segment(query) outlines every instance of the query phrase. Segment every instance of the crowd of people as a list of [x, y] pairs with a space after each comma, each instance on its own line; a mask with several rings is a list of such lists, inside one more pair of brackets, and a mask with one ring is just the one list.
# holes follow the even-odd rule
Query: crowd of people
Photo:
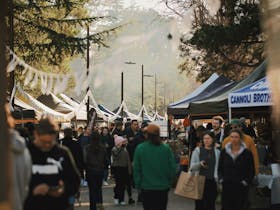
[[[50, 118], [42, 118], [35, 126], [29, 123], [22, 127], [17, 128], [17, 132], [10, 113], [7, 107], [7, 114], [10, 125], [12, 140], [17, 150], [14, 152], [16, 157], [14, 174], [18, 174], [14, 180], [15, 190], [18, 194], [14, 209], [35, 210], [67, 210], [74, 209], [75, 200], [79, 194], [80, 186], [88, 186], [89, 192], [90, 210], [104, 210], [103, 201], [102, 186], [107, 185], [109, 176], [114, 177], [115, 185], [113, 192], [115, 205], [123, 206], [136, 203], [131, 194], [133, 188], [138, 190], [137, 202], [143, 204], [145, 210], [154, 210], [156, 206], [162, 206], [161, 210], [167, 208], [167, 195], [175, 175], [175, 163], [172, 151], [168, 146], [162, 143], [160, 136], [160, 130], [158, 126], [144, 122], [139, 126], [138, 120], [133, 120], [125, 125], [121, 122], [116, 122], [114, 126], [106, 127], [88, 126], [84, 129], [80, 127], [76, 131], [72, 128], [63, 128], [63, 135], [60, 134], [60, 127]], [[125, 197], [126, 190], [128, 196], [127, 203]], [[166, 167], [158, 167], [163, 165]]]
[[[269, 158], [263, 158], [258, 156], [261, 155], [259, 144], [259, 139], [262, 139], [260, 132], [257, 137], [258, 130], [247, 124], [246, 125], [245, 118], [234, 119], [227, 123], [219, 116], [212, 117], [212, 122], [207, 124], [207, 126], [198, 126], [196, 129], [192, 126], [189, 133], [189, 146], [191, 153], [190, 165], [189, 169], [192, 173], [196, 173], [205, 177], [206, 178], [202, 200], [197, 200], [195, 203], [195, 210], [212, 210], [216, 209], [215, 202], [219, 191], [221, 191], [221, 204], [223, 210], [249, 209], [250, 203], [248, 196], [251, 185], [259, 173], [260, 164], [268, 164]], [[266, 159], [266, 162], [262, 161]]]
[[[176, 171], [176, 166], [174, 153], [168, 145], [164, 143], [160, 137], [160, 128], [156, 125], [144, 122], [139, 126], [138, 120], [132, 120], [128, 125], [118, 121], [111, 127], [88, 126], [84, 129], [65, 128], [63, 138], [59, 138], [59, 128], [56, 123], [49, 118], [42, 118], [37, 125], [28, 124], [23, 128], [18, 129], [20, 136], [15, 130], [12, 118], [7, 107], [8, 120], [11, 132], [12, 148], [14, 156], [14, 209], [21, 210], [67, 210], [74, 209], [75, 200], [79, 193], [80, 186], [88, 186], [89, 192], [90, 210], [104, 210], [103, 202], [102, 185], [108, 185], [108, 177], [114, 178], [115, 184], [113, 191], [115, 205], [123, 206], [135, 203], [132, 192], [133, 188], [137, 189], [138, 193], [137, 203], [143, 204], [144, 210], [167, 210], [168, 194], [175, 179]], [[244, 209], [249, 205], [248, 196], [249, 187], [255, 175], [259, 174], [259, 159], [257, 150], [253, 139], [254, 135], [251, 129], [244, 126], [244, 119], [232, 120], [226, 127], [222, 127], [223, 121], [221, 117], [215, 116], [207, 127], [199, 126], [195, 129], [190, 127], [187, 144], [192, 152], [188, 154], [184, 153], [180, 154], [185, 157], [190, 154], [191, 158], [188, 171], [192, 173], [198, 173], [206, 178], [202, 200], [195, 201], [195, 210], [216, 210], [215, 203], [218, 192], [218, 186], [222, 185], [222, 210], [229, 210]], [[126, 191], [128, 196], [125, 200]]]

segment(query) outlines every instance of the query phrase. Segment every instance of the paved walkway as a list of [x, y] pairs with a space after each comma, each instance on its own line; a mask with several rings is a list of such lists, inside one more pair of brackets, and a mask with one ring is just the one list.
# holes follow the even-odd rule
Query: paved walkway
[[[106, 210], [141, 210], [143, 209], [141, 205], [135, 205], [119, 206], [115, 206], [113, 203], [113, 184], [103, 188], [103, 193], [104, 205]], [[174, 195], [173, 190], [169, 192], [169, 201], [168, 210], [193, 210], [194, 208], [194, 201], [187, 199]], [[88, 189], [84, 187], [84, 188], [81, 189], [81, 204], [80, 206], [77, 202], [75, 209], [76, 210], [88, 210], [89, 208], [88, 193]], [[133, 198], [135, 199], [137, 198], [137, 194], [135, 190], [134, 189]], [[127, 193], [126, 195], [126, 203], [127, 201]]]
[[[103, 189], [103, 193], [104, 205], [106, 210], [112, 210], [116, 209], [129, 210], [133, 209], [134, 210], [141, 210], [143, 209], [141, 205], [129, 205], [122, 207], [124, 206], [115, 206], [113, 203], [113, 198], [112, 200], [113, 194], [113, 185], [106, 187]], [[169, 197], [169, 205], [168, 209], [173, 210], [190, 210], [194, 209], [193, 203], [194, 202], [174, 195], [173, 192], [170, 192]], [[78, 210], [84, 210], [89, 209], [88, 193], [88, 189], [84, 187], [81, 191], [81, 208], [77, 203], [75, 209]], [[134, 193], [134, 199], [138, 198], [137, 197], [137, 195], [135, 191]], [[127, 197], [126, 195], [126, 199], [127, 201]]]

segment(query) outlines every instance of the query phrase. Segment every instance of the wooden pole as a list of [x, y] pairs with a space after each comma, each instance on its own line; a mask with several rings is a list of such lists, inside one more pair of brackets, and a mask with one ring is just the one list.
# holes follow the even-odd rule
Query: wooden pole
[[11, 194], [12, 196], [11, 187], [11, 179], [12, 175], [11, 170], [11, 153], [8, 128], [5, 110], [5, 106], [7, 94], [6, 94], [8, 86], [7, 85], [7, 73], [6, 69], [7, 65], [7, 59], [8, 59], [6, 51], [6, 44], [8, 40], [8, 29], [5, 18], [7, 18], [9, 13], [8, 0], [4, 0], [1, 2], [0, 13], [0, 27], [1, 31], [0, 36], [0, 82], [1, 86], [0, 91], [0, 132], [2, 137], [0, 141], [0, 165], [1, 169], [0, 182], [0, 210], [12, 210]]
[[[14, 52], [14, 12], [13, 14], [14, 8], [14, 4], [13, 0], [9, 0], [8, 2], [9, 12], [9, 45], [10, 49]], [[14, 86], [15, 75], [15, 71], [11, 71], [9, 75], [9, 82], [8, 86], [10, 94], [12, 93]], [[14, 99], [12, 99], [12, 105], [14, 105]], [[10, 61], [12, 58], [12, 56], [10, 56]]]
[[156, 72], [154, 76], [155, 76], [155, 94], [154, 92], [155, 96], [155, 109], [154, 107], [155, 111], [156, 114], [157, 110], [157, 77]]
[[[87, 26], [87, 66], [86, 64], [87, 72], [87, 78], [88, 82], [90, 80], [89, 77], [89, 73], [90, 57], [89, 53], [90, 49], [89, 33], [89, 26]], [[90, 121], [90, 104], [89, 97], [88, 95], [87, 104], [87, 125]], [[87, 94], [90, 88], [88, 83], [87, 92]]]
[[[143, 108], [144, 104], [144, 66], [143, 63], [141, 67], [142, 73], [141, 71], [142, 79], [142, 85], [141, 90], [142, 88], [141, 95], [141, 103]], [[144, 119], [144, 111], [143, 109], [141, 114], [142, 118], [142, 122]]]
[[[122, 71], [121, 76], [121, 104], [123, 102], [124, 98], [124, 74]], [[121, 113], [122, 119], [124, 116], [124, 112], [122, 107]]]

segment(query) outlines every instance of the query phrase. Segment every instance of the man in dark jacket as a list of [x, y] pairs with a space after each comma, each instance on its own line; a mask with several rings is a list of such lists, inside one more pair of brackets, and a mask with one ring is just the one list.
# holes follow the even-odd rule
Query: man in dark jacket
[[33, 164], [32, 165], [32, 176], [29, 188], [29, 193], [25, 203], [24, 210], [66, 210], [69, 208], [69, 204], [68, 200], [70, 196], [74, 195], [78, 192], [80, 181], [80, 177], [74, 160], [68, 148], [60, 147], [56, 144], [56, 140], [58, 129], [57, 125], [49, 118], [45, 118], [40, 120], [35, 132], [35, 141], [29, 145], [28, 148], [30, 152]]
[[[146, 129], [148, 125], [148, 123], [147, 122], [143, 122], [141, 125], [141, 129], [139, 131], [136, 135], [132, 143], [131, 147], [132, 155], [132, 159], [134, 156], [134, 154], [138, 145], [142, 144], [147, 138], [146, 135]], [[138, 190], [138, 197], [137, 201], [138, 203], [142, 203], [143, 202], [143, 198], [142, 191], [140, 190]], [[133, 158], [131, 161], [133, 162]]]
[[81, 147], [79, 143], [73, 137], [73, 130], [70, 128], [65, 128], [64, 131], [64, 138], [59, 140], [59, 143], [64, 146], [68, 148], [71, 152], [74, 159], [77, 167], [81, 174], [84, 168], [83, 159], [83, 152]]
[[133, 157], [136, 149], [138, 145], [144, 142], [146, 138], [145, 134], [145, 130], [148, 125], [148, 123], [147, 122], [143, 122], [141, 125], [141, 129], [139, 131], [135, 136], [134, 139], [131, 144], [131, 151], [132, 153], [131, 158], [132, 163], [133, 161]]
[[137, 120], [132, 120], [131, 122], [131, 126], [126, 128], [125, 131], [125, 137], [127, 138], [128, 142], [127, 149], [129, 153], [130, 159], [131, 161], [133, 158], [133, 144], [135, 137], [137, 134], [139, 130], [139, 125]]
[[[73, 134], [74, 136], [73, 129], [71, 128], [65, 128], [64, 131], [64, 138], [59, 140], [59, 144], [68, 148], [70, 151], [75, 161], [77, 168], [78, 169], [80, 174], [83, 174], [84, 166], [83, 157], [83, 153], [82, 149], [80, 145], [77, 141], [77, 139], [74, 139]], [[75, 197], [75, 195], [72, 195], [69, 199], [69, 204], [71, 205], [71, 209], [74, 209]]]
[[114, 135], [123, 136], [124, 135], [123, 128], [123, 123], [121, 121], [117, 121], [113, 130], [112, 131], [112, 135], [114, 138]]
[[[127, 150], [129, 154], [130, 159], [132, 162], [133, 156], [133, 150], [135, 138], [139, 130], [139, 124], [137, 120], [132, 120], [130, 126], [126, 128], [124, 134], [127, 140], [128, 140], [127, 149]], [[132, 191], [131, 187], [133, 184], [133, 179], [131, 176], [130, 179], [128, 183], [127, 190], [128, 194], [130, 198], [129, 200], [129, 204], [134, 204], [135, 202], [132, 198]]]

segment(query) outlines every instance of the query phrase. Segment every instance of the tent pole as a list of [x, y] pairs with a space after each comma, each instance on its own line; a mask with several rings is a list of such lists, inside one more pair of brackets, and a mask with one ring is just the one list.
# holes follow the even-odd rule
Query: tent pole
[[229, 109], [228, 116], [229, 124], [231, 122], [232, 118], [232, 111], [231, 107], [227, 108]]

